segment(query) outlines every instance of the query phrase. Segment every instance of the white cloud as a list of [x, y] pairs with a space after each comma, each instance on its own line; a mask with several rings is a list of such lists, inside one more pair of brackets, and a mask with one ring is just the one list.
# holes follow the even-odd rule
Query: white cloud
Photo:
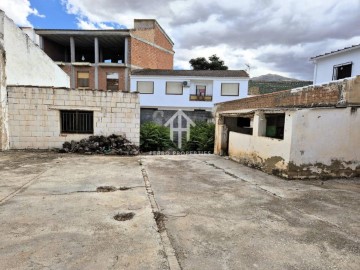
[[231, 69], [244, 69], [246, 64], [250, 64], [252, 76], [271, 72], [304, 79], [311, 79], [313, 66], [307, 60], [312, 56], [359, 42], [360, 36], [360, 4], [360, 0], [345, 0], [341, 2], [337, 0], [320, 1], [306, 0], [301, 1], [265, 0], [254, 1], [250, 0], [235, 1], [231, 0], [209, 0], [205, 1], [201, 0], [125, 0], [121, 1], [105, 0], [62, 0], [68, 12], [77, 16], [82, 23], [79, 28], [94, 27], [101, 28], [101, 24], [105, 22], [114, 22], [132, 28], [133, 18], [156, 18], [175, 43], [175, 68], [190, 68], [188, 61], [192, 58], [201, 56], [207, 57], [213, 54], [220, 56]]
[[32, 26], [30, 22], [28, 20], [28, 16], [33, 15], [43, 18], [46, 16], [41, 14], [34, 8], [32, 8], [29, 0], [1, 0], [0, 5], [0, 9], [4, 11], [8, 17], [12, 19], [17, 25], [22, 26]]

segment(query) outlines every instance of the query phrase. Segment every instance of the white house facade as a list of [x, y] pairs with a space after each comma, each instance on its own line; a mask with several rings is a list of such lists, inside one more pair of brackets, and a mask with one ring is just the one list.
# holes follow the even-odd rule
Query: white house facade
[[248, 93], [248, 84], [249, 78], [247, 72], [240, 70], [150, 70], [147, 69], [143, 70], [136, 70], [132, 72], [131, 79], [131, 93], [136, 91], [140, 93], [140, 104], [142, 108], [154, 108], [199, 109], [212, 110], [215, 103], [223, 102], [241, 98], [247, 97]]
[[332, 81], [360, 75], [360, 44], [316, 56], [309, 59], [315, 64], [314, 71], [314, 84], [323, 84]]
[[247, 97], [249, 76], [245, 71], [239, 70], [156, 70], [145, 69], [133, 71], [130, 77], [130, 86], [131, 92], [140, 92], [140, 105], [141, 109], [140, 118], [142, 124], [150, 121], [170, 128], [170, 139], [182, 150], [184, 140], [189, 140], [190, 134], [190, 127], [196, 125], [196, 121], [213, 121], [213, 116], [212, 111], [215, 103], [224, 102]]

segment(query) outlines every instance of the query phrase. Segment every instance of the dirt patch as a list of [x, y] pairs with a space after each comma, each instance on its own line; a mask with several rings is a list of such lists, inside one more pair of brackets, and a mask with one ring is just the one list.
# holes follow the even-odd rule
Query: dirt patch
[[158, 229], [159, 232], [161, 232], [165, 231], [166, 227], [165, 229], [165, 220], [166, 216], [163, 213], [159, 212], [154, 212], [154, 218], [156, 222]]
[[118, 221], [124, 221], [131, 220], [135, 215], [135, 213], [131, 212], [127, 213], [119, 213], [114, 216], [114, 219]]
[[119, 190], [122, 191], [132, 189], [130, 187], [122, 186], [124, 187], [119, 187]]
[[97, 187], [96, 191], [99, 192], [113, 192], [117, 190], [117, 188], [113, 186], [99, 186], [101, 187]]

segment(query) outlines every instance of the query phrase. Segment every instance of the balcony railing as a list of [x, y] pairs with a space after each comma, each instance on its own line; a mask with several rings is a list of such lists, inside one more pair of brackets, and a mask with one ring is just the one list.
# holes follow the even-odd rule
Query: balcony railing
[[196, 95], [190, 95], [190, 96], [189, 100], [192, 101], [208, 101], [206, 102], [212, 101], [212, 96], [207, 96], [209, 95], [204, 96]]

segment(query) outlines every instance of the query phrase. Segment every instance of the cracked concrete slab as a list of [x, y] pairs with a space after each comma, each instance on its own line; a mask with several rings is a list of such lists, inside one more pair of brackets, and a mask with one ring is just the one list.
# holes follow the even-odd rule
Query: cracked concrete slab
[[[64, 155], [54, 153], [10, 151], [0, 153], [0, 268], [10, 269], [216, 269], [357, 269], [360, 264], [360, 216], [358, 204], [360, 197], [360, 179], [317, 181], [286, 181], [214, 155], [128, 157]], [[117, 213], [135, 213], [131, 220], [119, 221], [113, 219]], [[162, 213], [161, 225], [166, 227], [160, 231], [154, 219], [154, 212]], [[118, 188], [110, 192], [97, 192], [98, 186]]]
[[358, 203], [360, 198], [360, 179], [320, 181], [287, 181], [244, 166], [217, 156], [199, 156], [159, 156], [143, 157], [142, 162], [147, 171], [155, 197], [160, 209], [166, 216], [165, 225], [182, 269], [357, 269], [360, 264], [360, 219]]
[[[0, 204], [0, 254], [1, 268], [6, 269], [162, 269], [168, 269], [168, 265], [146, 193], [140, 167], [136, 158], [122, 158], [99, 156], [69, 156], [53, 154], [48, 154], [50, 165], [46, 164], [39, 160], [34, 169], [37, 174], [41, 173], [37, 180], [19, 193]], [[1, 182], [6, 183], [19, 173], [14, 167], [7, 169], [5, 165], [10, 154], [15, 155], [9, 159], [23, 158], [23, 164], [28, 163], [24, 155], [36, 157], [37, 153], [0, 153], [0, 163], [4, 166], [1, 171], [2, 175]], [[101, 185], [120, 186], [135, 186], [140, 187], [124, 191], [120, 190], [106, 193], [96, 192], [96, 188]], [[123, 221], [118, 221], [113, 218], [116, 214], [131, 212], [136, 214], [131, 220]], [[11, 187], [6, 192], [12, 192]]]

